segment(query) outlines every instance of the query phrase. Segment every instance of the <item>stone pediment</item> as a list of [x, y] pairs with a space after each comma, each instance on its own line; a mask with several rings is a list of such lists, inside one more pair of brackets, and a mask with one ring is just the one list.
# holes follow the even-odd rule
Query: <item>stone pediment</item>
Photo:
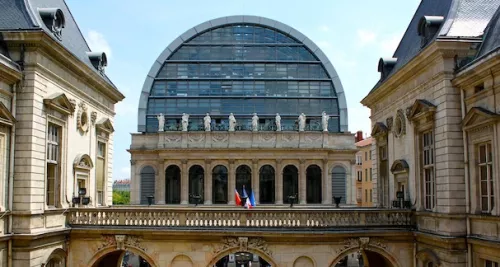
[[436, 107], [435, 105], [428, 101], [423, 99], [417, 99], [412, 106], [409, 107], [407, 111], [407, 116], [408, 120], [412, 121], [417, 119], [423, 116], [429, 115], [433, 115], [435, 113]]
[[74, 107], [64, 93], [56, 93], [44, 99], [43, 101], [46, 106], [59, 112], [63, 114], [68, 115], [73, 114], [74, 110]]
[[466, 130], [477, 127], [482, 125], [489, 124], [493, 123], [500, 118], [500, 114], [495, 113], [483, 108], [479, 107], [472, 107], [468, 112], [464, 119], [463, 118], [462, 125], [465, 130]]
[[104, 118], [106, 119], [101, 119], [98, 123], [97, 121], [96, 127], [97, 129], [105, 132], [109, 134], [114, 132], [114, 128], [111, 122], [108, 118]]
[[16, 121], [13, 115], [12, 114], [5, 105], [1, 102], [0, 103], [0, 124], [9, 125], [7, 126], [12, 126]]
[[395, 160], [392, 165], [390, 170], [393, 174], [398, 173], [407, 173], [409, 169], [409, 166], [405, 159], [401, 159], [399, 160]]
[[77, 155], [73, 163], [74, 169], [87, 170], [91, 170], [93, 167], [93, 163], [89, 155], [87, 154], [81, 154]]
[[372, 136], [376, 137], [380, 136], [385, 135], [388, 133], [389, 129], [381, 122], [376, 122], [372, 130], [371, 135]]

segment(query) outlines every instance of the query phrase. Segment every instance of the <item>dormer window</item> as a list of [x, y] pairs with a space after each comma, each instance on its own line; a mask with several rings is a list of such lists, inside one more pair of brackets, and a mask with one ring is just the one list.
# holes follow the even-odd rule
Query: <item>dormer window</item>
[[87, 52], [87, 54], [92, 64], [99, 72], [104, 73], [104, 69], [107, 65], [107, 58], [105, 53], [103, 52]]
[[382, 73], [381, 74], [381, 79], [385, 79], [393, 69], [397, 62], [397, 58], [380, 58], [378, 65], [378, 72]]
[[420, 20], [418, 26], [418, 35], [420, 36], [421, 40], [421, 47], [425, 46], [430, 42], [437, 32], [442, 24], [444, 20], [444, 17], [440, 16], [423, 16]]
[[61, 9], [55, 8], [40, 8], [39, 10], [40, 18], [41, 16], [43, 22], [46, 26], [54, 35], [58, 40], [62, 40], [62, 30], [65, 26], [65, 20], [64, 15]]

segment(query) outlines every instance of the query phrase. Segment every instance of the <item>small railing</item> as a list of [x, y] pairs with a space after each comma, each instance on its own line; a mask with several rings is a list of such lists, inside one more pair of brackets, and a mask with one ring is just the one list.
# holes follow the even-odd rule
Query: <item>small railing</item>
[[72, 226], [116, 226], [139, 227], [167, 227], [174, 228], [178, 227], [209, 228], [250, 228], [254, 227], [263, 228], [321, 228], [344, 227], [386, 227], [407, 228], [412, 227], [411, 210], [357, 209], [255, 209], [251, 210], [239, 209], [219, 209], [159, 208], [137, 208], [133, 207], [121, 208], [113, 207], [111, 208], [75, 208], [70, 210], [68, 214], [68, 223]]

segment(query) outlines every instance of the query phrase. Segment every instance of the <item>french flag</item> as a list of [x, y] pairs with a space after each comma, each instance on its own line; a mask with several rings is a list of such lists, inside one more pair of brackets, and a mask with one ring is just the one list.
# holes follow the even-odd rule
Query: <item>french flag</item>
[[255, 200], [254, 195], [252, 190], [251, 193], [250, 197], [248, 196], [245, 188], [243, 186], [243, 197], [247, 199], [246, 200], [245, 206], [247, 209], [251, 209], [251, 208], [255, 207]]
[[241, 199], [239, 194], [236, 188], [235, 190], [235, 203], [237, 206], [241, 206], [242, 202], [241, 204]]

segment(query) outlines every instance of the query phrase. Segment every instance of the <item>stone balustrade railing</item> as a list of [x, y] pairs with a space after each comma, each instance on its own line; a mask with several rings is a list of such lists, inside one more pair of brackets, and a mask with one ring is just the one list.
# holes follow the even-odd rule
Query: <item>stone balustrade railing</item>
[[361, 227], [365, 226], [376, 227], [394, 227], [403, 228], [412, 227], [411, 210], [356, 209], [265, 209], [261, 210], [257, 209], [249, 210], [241, 209], [222, 209], [154, 208], [145, 207], [139, 208], [121, 208], [113, 207], [111, 208], [75, 208], [70, 210], [68, 214], [68, 223], [72, 226], [111, 226], [142, 227], [155, 227], [184, 228], [188, 227], [199, 228], [250, 228], [254, 227], [265, 228], [319, 228], [342, 227]]

